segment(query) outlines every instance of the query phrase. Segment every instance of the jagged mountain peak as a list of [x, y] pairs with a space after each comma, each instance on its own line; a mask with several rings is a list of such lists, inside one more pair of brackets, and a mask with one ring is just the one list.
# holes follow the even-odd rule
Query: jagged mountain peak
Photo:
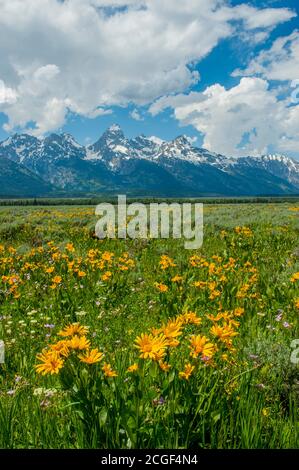
[[158, 159], [164, 158], [172, 160], [177, 160], [189, 162], [196, 164], [203, 163], [206, 159], [208, 153], [210, 159], [210, 155], [207, 151], [203, 152], [199, 148], [192, 146], [191, 139], [184, 135], [181, 135], [171, 141], [166, 141], [162, 143], [159, 149], [158, 156], [157, 154]]
[[5, 143], [6, 141], [7, 145], [11, 143], [26, 142], [38, 142], [39, 140], [38, 138], [30, 134], [24, 133], [16, 133], [14, 134], [4, 141]]
[[87, 159], [97, 160], [103, 159], [110, 162], [113, 158], [119, 156], [124, 155], [128, 155], [130, 152], [130, 145], [129, 141], [125, 136], [121, 128], [118, 124], [114, 124], [109, 127], [95, 143], [87, 147]]
[[73, 146], [75, 148], [81, 148], [82, 146], [76, 142], [76, 141], [72, 135], [64, 133], [60, 134], [54, 133], [52, 133], [47, 136], [41, 141], [42, 147], [53, 146], [51, 147], [57, 148], [55, 147], [60, 147], [67, 150], [72, 150]]
[[120, 125], [116, 123], [114, 123], [108, 127], [107, 131], [110, 132], [123, 132]]
[[165, 140], [162, 139], [158, 137], [151, 135], [153, 136], [148, 137], [147, 139], [157, 145], [160, 146], [164, 143], [165, 143]]
[[291, 163], [296, 163], [296, 161], [290, 157], [287, 156], [282, 154], [265, 154], [267, 155], [262, 155], [260, 158], [264, 160], [271, 161], [275, 161], [283, 163], [288, 163], [293, 162]]
[[117, 124], [111, 124], [113, 125], [109, 126], [100, 138], [117, 139], [121, 139], [125, 138], [124, 133], [121, 127]]
[[77, 142], [77, 141], [71, 134], [67, 133], [63, 133], [62, 135], [65, 141], [69, 144], [77, 148], [83, 148], [83, 146]]
[[149, 138], [144, 134], [141, 134], [131, 139], [134, 143], [134, 141], [143, 142], [151, 142], [151, 139]]
[[190, 147], [192, 146], [191, 144], [191, 140], [188, 136], [184, 135], [179, 135], [179, 136], [175, 138], [172, 142], [173, 145], [178, 145]]
[[261, 164], [274, 164], [282, 165], [286, 166], [299, 167], [299, 161], [292, 158], [286, 155], [276, 153], [278, 154], [270, 154], [256, 155], [244, 157], [239, 157], [240, 160], [246, 158], [251, 161], [256, 163], [257, 161]]

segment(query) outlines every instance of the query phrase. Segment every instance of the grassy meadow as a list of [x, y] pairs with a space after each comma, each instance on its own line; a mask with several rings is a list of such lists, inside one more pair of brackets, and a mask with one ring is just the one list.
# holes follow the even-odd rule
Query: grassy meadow
[[298, 448], [299, 365], [291, 361], [292, 341], [298, 339], [299, 289], [299, 202], [267, 204], [224, 204], [204, 206], [204, 240], [202, 248], [192, 251], [184, 249], [183, 240], [99, 240], [94, 237], [95, 216], [93, 206], [0, 207], [0, 338], [5, 344], [5, 362], [0, 365], [0, 448]]

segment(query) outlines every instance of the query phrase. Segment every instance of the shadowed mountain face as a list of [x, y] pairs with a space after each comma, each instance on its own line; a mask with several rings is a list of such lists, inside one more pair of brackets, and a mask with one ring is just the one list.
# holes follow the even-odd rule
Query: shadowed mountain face
[[0, 197], [27, 197], [46, 196], [50, 195], [53, 190], [52, 186], [44, 181], [35, 174], [22, 165], [20, 165], [2, 156], [0, 158]]
[[127, 139], [118, 125], [112, 125], [94, 144], [87, 147], [80, 146], [70, 134], [52, 134], [42, 140], [26, 134], [17, 134], [0, 143], [0, 196], [48, 196], [57, 194], [67, 196], [79, 196], [97, 194], [116, 194], [122, 192], [128, 195], [141, 196], [224, 196], [282, 195], [299, 194], [299, 162], [282, 155], [267, 155], [256, 157], [247, 157], [233, 158], [210, 152], [205, 149], [193, 147], [187, 137], [181, 136], [168, 143], [156, 137], [139, 136], [133, 139]]

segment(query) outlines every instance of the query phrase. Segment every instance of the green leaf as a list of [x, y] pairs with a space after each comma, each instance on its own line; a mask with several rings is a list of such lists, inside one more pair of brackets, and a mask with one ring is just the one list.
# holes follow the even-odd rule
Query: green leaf
[[99, 419], [99, 423], [102, 428], [106, 423], [108, 416], [108, 412], [106, 408], [102, 408], [100, 412], [98, 417]]

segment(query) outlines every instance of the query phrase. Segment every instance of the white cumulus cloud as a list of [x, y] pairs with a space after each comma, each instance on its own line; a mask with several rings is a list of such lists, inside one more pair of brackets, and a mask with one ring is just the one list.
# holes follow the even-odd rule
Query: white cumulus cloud
[[0, 80], [0, 105], [3, 104], [12, 104], [16, 102], [17, 98], [17, 92], [13, 89], [6, 86], [3, 80]]
[[267, 153], [272, 145], [280, 152], [298, 151], [299, 145], [298, 123], [299, 119], [299, 105], [290, 106], [290, 99], [280, 100], [276, 89], [270, 89], [267, 81], [261, 78], [253, 77], [243, 77], [238, 85], [228, 89], [218, 84], [206, 88], [202, 93], [193, 92], [188, 95], [181, 94], [174, 96], [164, 97], [154, 103], [150, 108], [150, 112], [155, 115], [168, 107], [173, 108], [175, 118], [183, 125], [192, 125], [204, 136], [203, 146], [212, 151], [235, 156], [251, 154], [255, 155]]
[[228, 0], [7, 0], [0, 0], [0, 80], [5, 83], [7, 99], [0, 99], [0, 110], [8, 116], [7, 130], [34, 122], [36, 126], [34, 133], [38, 135], [60, 127], [64, 123], [69, 110], [84, 116], [93, 117], [109, 112], [109, 107], [114, 105], [125, 106], [131, 103], [138, 105], [148, 104], [162, 96], [186, 91], [201, 78], [189, 65], [202, 59], [223, 39], [248, 32], [265, 36], [276, 25], [293, 17], [294, 13], [286, 8], [268, 8], [260, 9], [247, 5], [231, 6]]
[[142, 121], [144, 120], [143, 116], [141, 116], [139, 112], [136, 108], [134, 109], [130, 112], [130, 116], [133, 117], [131, 118], [137, 121]]
[[233, 76], [245, 76], [260, 75], [269, 80], [287, 81], [299, 79], [299, 31], [295, 31], [288, 36], [287, 36], [276, 39], [270, 49], [261, 51], [249, 64], [245, 70], [238, 69], [233, 72]]

